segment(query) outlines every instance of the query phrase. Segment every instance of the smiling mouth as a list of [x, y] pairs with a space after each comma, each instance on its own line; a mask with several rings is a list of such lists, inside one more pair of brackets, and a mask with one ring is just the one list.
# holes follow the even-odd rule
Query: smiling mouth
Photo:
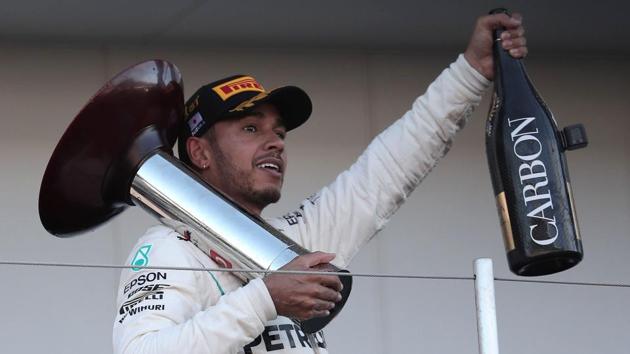
[[265, 162], [267, 163], [262, 163], [255, 166], [258, 168], [264, 169], [268, 170], [273, 171], [277, 173], [281, 173], [281, 170], [279, 165], [272, 163]]

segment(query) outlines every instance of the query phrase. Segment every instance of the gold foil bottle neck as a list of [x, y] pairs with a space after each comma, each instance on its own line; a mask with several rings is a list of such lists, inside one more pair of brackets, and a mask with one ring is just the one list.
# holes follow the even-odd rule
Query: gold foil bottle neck
[[571, 186], [569, 182], [566, 182], [566, 186], [568, 193], [569, 199], [569, 203], [571, 210], [575, 234], [578, 241], [581, 241], [580, 229], [579, 228], [576, 212], [574, 203], [573, 198], [572, 190]]
[[501, 192], [496, 198], [497, 207], [499, 214], [502, 232], [504, 238], [504, 242], [505, 246], [507, 252], [511, 251], [515, 249], [515, 244], [513, 235], [512, 230], [510, 218], [507, 205], [507, 201], [505, 196], [505, 192]]

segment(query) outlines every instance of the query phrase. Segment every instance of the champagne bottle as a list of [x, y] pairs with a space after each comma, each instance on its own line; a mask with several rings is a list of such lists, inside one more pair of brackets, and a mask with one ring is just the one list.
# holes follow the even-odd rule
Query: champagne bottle
[[[486, 152], [510, 269], [517, 275], [526, 276], [544, 275], [562, 271], [577, 265], [584, 255], [576, 218], [567, 166], [564, 151], [587, 146], [586, 134], [582, 125], [570, 126], [559, 132], [552, 114], [537, 92], [527, 74], [522, 60], [513, 58], [502, 48], [500, 36], [504, 29], [494, 30], [494, 60], [495, 72], [494, 93], [486, 128]], [[507, 12], [503, 9], [496, 9], [490, 13]]]

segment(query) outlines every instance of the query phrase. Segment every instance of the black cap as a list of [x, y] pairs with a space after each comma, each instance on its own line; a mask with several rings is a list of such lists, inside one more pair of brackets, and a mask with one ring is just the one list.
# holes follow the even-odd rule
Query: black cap
[[184, 122], [180, 128], [178, 143], [179, 157], [182, 162], [189, 164], [190, 160], [187, 153], [186, 142], [190, 136], [198, 137], [204, 134], [212, 124], [223, 119], [244, 114], [259, 104], [267, 102], [275, 106], [283, 120], [285, 128], [289, 131], [303, 124], [310, 117], [312, 106], [309, 96], [301, 89], [294, 86], [281, 87], [268, 92], [253, 77], [245, 75], [235, 75], [203, 86], [194, 93], [185, 104]]

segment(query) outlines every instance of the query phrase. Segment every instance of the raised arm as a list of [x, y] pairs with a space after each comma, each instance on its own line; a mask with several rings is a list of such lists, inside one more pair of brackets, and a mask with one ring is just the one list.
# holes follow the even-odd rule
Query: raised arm
[[514, 57], [522, 57], [528, 52], [519, 14], [511, 18], [504, 14], [482, 16], [478, 19], [466, 52], [440, 74], [423, 95], [418, 98], [406, 114], [373, 139], [366, 150], [350, 168], [339, 175], [335, 181], [304, 201], [300, 207], [281, 218], [271, 220], [272, 224], [310, 249], [337, 253], [337, 258], [332, 262], [339, 266], [346, 266], [359, 248], [384, 226], [391, 216], [449, 149], [456, 132], [463, 126], [479, 102], [493, 75], [492, 56], [492, 30], [500, 26], [509, 29], [504, 34], [504, 48], [509, 49]]

